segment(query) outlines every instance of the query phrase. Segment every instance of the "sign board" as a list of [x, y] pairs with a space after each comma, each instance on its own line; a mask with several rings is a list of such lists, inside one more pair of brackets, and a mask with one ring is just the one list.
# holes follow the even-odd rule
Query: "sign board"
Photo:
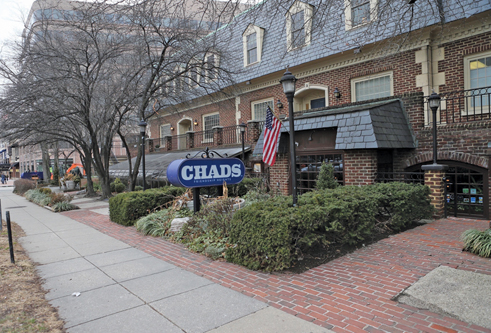
[[240, 183], [244, 177], [245, 173], [245, 167], [242, 161], [236, 158], [198, 158], [194, 159], [186, 159], [176, 160], [170, 163], [167, 169], [167, 178], [172, 185], [176, 186], [190, 188], [220, 186], [225, 182], [231, 185]]

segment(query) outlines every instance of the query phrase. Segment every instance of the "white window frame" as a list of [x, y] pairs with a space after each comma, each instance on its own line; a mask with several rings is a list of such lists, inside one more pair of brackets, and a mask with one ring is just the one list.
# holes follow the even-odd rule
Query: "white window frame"
[[210, 75], [208, 67], [207, 69], [208, 60], [210, 57], [214, 57], [214, 67], [215, 68], [211, 69], [217, 71], [217, 69], [219, 65], [219, 57], [218, 53], [212, 52], [214, 53], [210, 53], [206, 54], [205, 58], [204, 67], [206, 67], [202, 70], [206, 72], [204, 76], [205, 76], [205, 82], [208, 83], [215, 81], [218, 79], [218, 75], [216, 75], [216, 77], [212, 79], [210, 79]]
[[[491, 51], [486, 51], [488, 52], [483, 52], [474, 54], [464, 57], [464, 90], [476, 89], [476, 90], [481, 88], [471, 88], [470, 67], [471, 62], [478, 59], [483, 58], [491, 57]], [[481, 111], [481, 107], [480, 106], [476, 108], [466, 104], [466, 108], [460, 113], [463, 115], [474, 115], [476, 109], [477, 113]], [[465, 98], [465, 103], [471, 104], [471, 98]], [[446, 101], [442, 101], [442, 105], [446, 105], [444, 103]], [[489, 106], [485, 105], [486, 110]], [[468, 111], [466, 114], [466, 110]]]
[[[287, 52], [304, 47], [311, 44], [312, 38], [312, 28], [313, 10], [313, 6], [309, 4], [300, 1], [296, 1], [289, 9], [286, 15], [286, 25], [287, 47]], [[292, 15], [304, 10], [304, 23], [305, 39], [305, 43], [301, 45], [294, 47], [294, 42], [292, 38], [292, 28], [293, 26]]]
[[[202, 120], [203, 128], [203, 136], [202, 143], [211, 142], [213, 142], [213, 133], [211, 138], [206, 138], [206, 132], [213, 129], [213, 127], [218, 126], [219, 126], [219, 124], [214, 126], [213, 125], [212, 129], [207, 130], [205, 127], [205, 118], [208, 117], [216, 115], [219, 115], [219, 112], [215, 112], [211, 113], [202, 115], [201, 120]], [[220, 115], [219, 117], [219, 123], [220, 123]]]
[[254, 120], [263, 121], [266, 119], [257, 119], [255, 114], [255, 110], [254, 109], [255, 105], [268, 102], [272, 102], [273, 107], [272, 108], [273, 114], [274, 112], [274, 98], [272, 97], [270, 98], [269, 98], [258, 100], [251, 102], [251, 119]]
[[[243, 36], [243, 47], [244, 67], [255, 64], [261, 62], [262, 57], [262, 53], [264, 34], [264, 29], [258, 26], [251, 24], [250, 24], [244, 32], [242, 36]], [[247, 37], [252, 34], [253, 34], [256, 33], [257, 56], [257, 58], [256, 62], [250, 63], [248, 63], [247, 52]]]
[[169, 132], [170, 136], [172, 136], [171, 131], [171, 127], [172, 127], [170, 123], [166, 123], [168, 124], [161, 124], [159, 128], [160, 132], [160, 138], [161, 142], [160, 143], [160, 147], [165, 148], [166, 144], [166, 140], [165, 142], [163, 132], [163, 127], [168, 126], [169, 126]]
[[387, 72], [383, 72], [370, 75], [351, 79], [351, 100], [352, 102], [356, 102], [356, 83], [359, 83], [365, 81], [376, 79], [382, 77], [389, 76], [390, 80], [390, 93], [389, 97], [394, 95], [393, 80], [393, 71], [385, 71]]
[[352, 21], [352, 14], [351, 16], [352, 11], [351, 0], [346, 0], [344, 1], [345, 7], [345, 31], [350, 30], [356, 28], [361, 27], [372, 22], [376, 20], [378, 16], [378, 0], [369, 0], [370, 2], [370, 21], [360, 24], [353, 26]]

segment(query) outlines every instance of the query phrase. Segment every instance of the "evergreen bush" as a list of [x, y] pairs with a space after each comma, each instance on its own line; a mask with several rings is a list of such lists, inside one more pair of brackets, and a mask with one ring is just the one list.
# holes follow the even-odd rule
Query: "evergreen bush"
[[110, 198], [109, 203], [110, 217], [111, 221], [127, 226], [132, 225], [140, 218], [147, 215], [155, 209], [164, 205], [174, 200], [176, 196], [182, 195], [185, 191], [185, 188], [170, 186], [161, 188], [148, 190], [141, 192], [134, 192], [122, 193]]
[[14, 181], [14, 188], [13, 193], [23, 196], [27, 191], [36, 188], [36, 182], [31, 180], [25, 179], [18, 179]]
[[317, 182], [316, 183], [316, 187], [318, 190], [333, 189], [339, 186], [339, 184], [336, 179], [334, 175], [334, 168], [332, 164], [331, 163], [327, 164], [324, 161], [321, 166]]

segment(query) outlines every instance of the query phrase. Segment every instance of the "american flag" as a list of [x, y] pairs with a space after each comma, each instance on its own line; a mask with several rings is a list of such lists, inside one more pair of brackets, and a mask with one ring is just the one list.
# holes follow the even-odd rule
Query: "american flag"
[[276, 159], [277, 145], [281, 127], [281, 122], [274, 116], [272, 111], [268, 105], [267, 110], [264, 132], [263, 157], [263, 161], [271, 166], [274, 165]]

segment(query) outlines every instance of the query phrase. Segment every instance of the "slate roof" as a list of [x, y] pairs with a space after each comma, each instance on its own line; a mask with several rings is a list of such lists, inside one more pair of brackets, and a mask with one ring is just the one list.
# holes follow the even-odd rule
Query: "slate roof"
[[[317, 111], [304, 114], [295, 118], [295, 132], [325, 128], [337, 128], [335, 148], [340, 150], [367, 149], [416, 148], [415, 140], [406, 114], [402, 107], [401, 100], [390, 100], [340, 108]], [[258, 141], [253, 153], [253, 155], [257, 155], [262, 154], [262, 141]], [[289, 121], [284, 119], [281, 133], [289, 132]]]
[[[179, 159], [184, 159], [188, 153], [192, 157], [201, 150], [186, 150], [184, 151], [178, 151], [159, 154], [151, 154], [145, 155], [145, 172], [146, 178], [153, 179], [167, 179], [166, 174], [168, 165], [173, 161]], [[128, 169], [128, 161], [124, 161], [109, 167], [109, 173], [111, 177], [128, 177], [129, 174]], [[243, 152], [241, 147], [225, 148], [215, 149], [211, 146], [210, 150], [216, 152], [224, 157], [234, 157], [239, 155]], [[249, 146], [244, 148], [246, 153], [252, 148]], [[141, 167], [138, 177], [142, 177], [142, 169]], [[135, 164], [136, 157], [132, 159], [133, 166]]]
[[[428, 26], [439, 24], [440, 18], [436, 15], [428, 15], [428, 13], [438, 13], [437, 2], [417, 1], [412, 5], [408, 5], [405, 0], [398, 3], [391, 1], [390, 7], [384, 7], [387, 0], [380, 0], [377, 21], [373, 24], [369, 24], [349, 30], [345, 30], [344, 6], [340, 6], [335, 2], [323, 0], [305, 0], [301, 1], [314, 6], [314, 14], [312, 26], [312, 40], [310, 44], [287, 52], [286, 23], [286, 13], [295, 1], [291, 0], [283, 1], [270, 1], [266, 0], [235, 17], [233, 21], [205, 38], [217, 39], [218, 47], [227, 50], [221, 59], [223, 63], [234, 75], [235, 82], [243, 82], [284, 70], [288, 67], [292, 67], [358, 48], [362, 46], [399, 35], [409, 31], [418, 29]], [[251, 23], [264, 29], [264, 36], [262, 58], [260, 62], [252, 64], [244, 68], [243, 61], [243, 47], [242, 34]], [[487, 1], [463, 0], [449, 0], [444, 4], [445, 23], [449, 22], [491, 10], [491, 2]]]

